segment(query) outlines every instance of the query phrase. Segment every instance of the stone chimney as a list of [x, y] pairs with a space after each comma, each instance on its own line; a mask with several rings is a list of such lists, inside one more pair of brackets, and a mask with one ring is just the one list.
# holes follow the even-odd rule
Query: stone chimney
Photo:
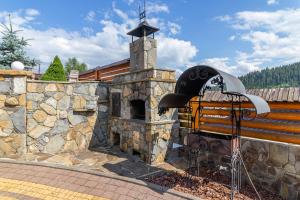
[[165, 158], [169, 145], [169, 141], [172, 135], [178, 135], [179, 125], [177, 121], [177, 114], [175, 109], [171, 109], [163, 115], [158, 115], [158, 104], [163, 96], [174, 91], [176, 81], [175, 78], [175, 72], [171, 70], [156, 68], [157, 48], [157, 43], [154, 38], [154, 34], [158, 29], [149, 25], [146, 21], [142, 21], [138, 27], [128, 33], [132, 38], [132, 42], [130, 45], [130, 63], [131, 71], [115, 77], [109, 91], [110, 97], [110, 115], [108, 128], [109, 132], [109, 144], [113, 146], [118, 146], [121, 150], [130, 154], [139, 155], [141, 159], [149, 163], [154, 164], [162, 162]]
[[[157, 42], [154, 38], [154, 33], [158, 31], [159, 29], [151, 26], [145, 21], [144, 21], [140, 23], [138, 27], [128, 33], [128, 35], [132, 35], [132, 43], [130, 43], [130, 67], [132, 72], [135, 71], [154, 68], [156, 67], [157, 53]], [[138, 37], [139, 38], [134, 41], [134, 37]], [[150, 38], [149, 35], [153, 35]]]

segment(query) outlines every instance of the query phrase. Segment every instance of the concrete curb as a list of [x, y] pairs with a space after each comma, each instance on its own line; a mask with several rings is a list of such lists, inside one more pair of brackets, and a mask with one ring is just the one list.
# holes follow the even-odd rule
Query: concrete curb
[[61, 165], [49, 163], [32, 162], [28, 161], [19, 161], [7, 159], [0, 158], [0, 163], [8, 163], [12, 164], [29, 165], [36, 166], [47, 167], [66, 170], [83, 173], [99, 176], [105, 177], [108, 178], [120, 180], [120, 181], [124, 181], [149, 188], [160, 193], [166, 193], [171, 194], [178, 197], [187, 199], [188, 200], [201, 200], [201, 199], [192, 195], [185, 193], [180, 192], [173, 189], [168, 188], [144, 181], [126, 177], [115, 175], [107, 174], [102, 172], [98, 172], [93, 170], [88, 170], [80, 169], [77, 167], [69, 167]]

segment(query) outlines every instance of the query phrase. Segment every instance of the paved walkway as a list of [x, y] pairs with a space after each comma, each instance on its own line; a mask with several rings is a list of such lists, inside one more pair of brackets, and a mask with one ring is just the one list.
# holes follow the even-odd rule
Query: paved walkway
[[179, 169], [168, 163], [162, 163], [158, 165], [154, 166], [149, 166], [137, 156], [128, 155], [127, 153], [123, 152], [116, 148], [99, 148], [94, 151], [79, 152], [77, 153], [71, 152], [54, 154], [40, 153], [34, 153], [36, 154], [29, 153], [19, 156], [15, 155], [7, 158], [0, 157], [0, 162], [9, 160], [13, 161], [24, 162], [37, 162], [43, 164], [51, 164], [63, 166], [74, 169], [81, 169], [95, 171], [105, 174], [122, 176], [126, 177], [135, 178], [139, 178], [152, 174], [159, 173], [163, 171], [178, 171]]
[[103, 200], [107, 199], [126, 200], [137, 199], [150, 200], [161, 199], [165, 200], [190, 199], [181, 193], [160, 190], [158, 186], [155, 190], [150, 188], [156, 187], [137, 180], [126, 178], [121, 178], [103, 175], [98, 175], [63, 169], [42, 166], [8, 163], [0, 163], [0, 199], [15, 200], [15, 199], [26, 200], [35, 200], [39, 199], [54, 200]]

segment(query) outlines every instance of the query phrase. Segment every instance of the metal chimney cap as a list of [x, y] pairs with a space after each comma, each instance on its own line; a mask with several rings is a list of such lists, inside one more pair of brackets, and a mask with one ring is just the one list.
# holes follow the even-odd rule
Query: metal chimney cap
[[148, 24], [147, 21], [144, 21], [142, 22], [138, 25], [139, 26], [126, 34], [129, 35], [137, 37], [142, 37], [147, 36], [156, 32], [160, 30], [159, 29]]

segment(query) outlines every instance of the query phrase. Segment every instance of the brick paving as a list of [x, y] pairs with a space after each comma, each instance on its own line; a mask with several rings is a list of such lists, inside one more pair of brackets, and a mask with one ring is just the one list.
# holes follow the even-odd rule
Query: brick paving
[[153, 200], [158, 199], [169, 200], [189, 199], [183, 194], [166, 191], [162, 192], [162, 191], [152, 189], [141, 181], [126, 179], [119, 179], [116, 177], [101, 175], [97, 175], [74, 171], [43, 166], [42, 166], [8, 163], [0, 163], [0, 199], [17, 199], [34, 200], [38, 199], [61, 200], [67, 199], [71, 200], [75, 199], [98, 200], [112, 199], [113, 200], [129, 200], [134, 199]]

